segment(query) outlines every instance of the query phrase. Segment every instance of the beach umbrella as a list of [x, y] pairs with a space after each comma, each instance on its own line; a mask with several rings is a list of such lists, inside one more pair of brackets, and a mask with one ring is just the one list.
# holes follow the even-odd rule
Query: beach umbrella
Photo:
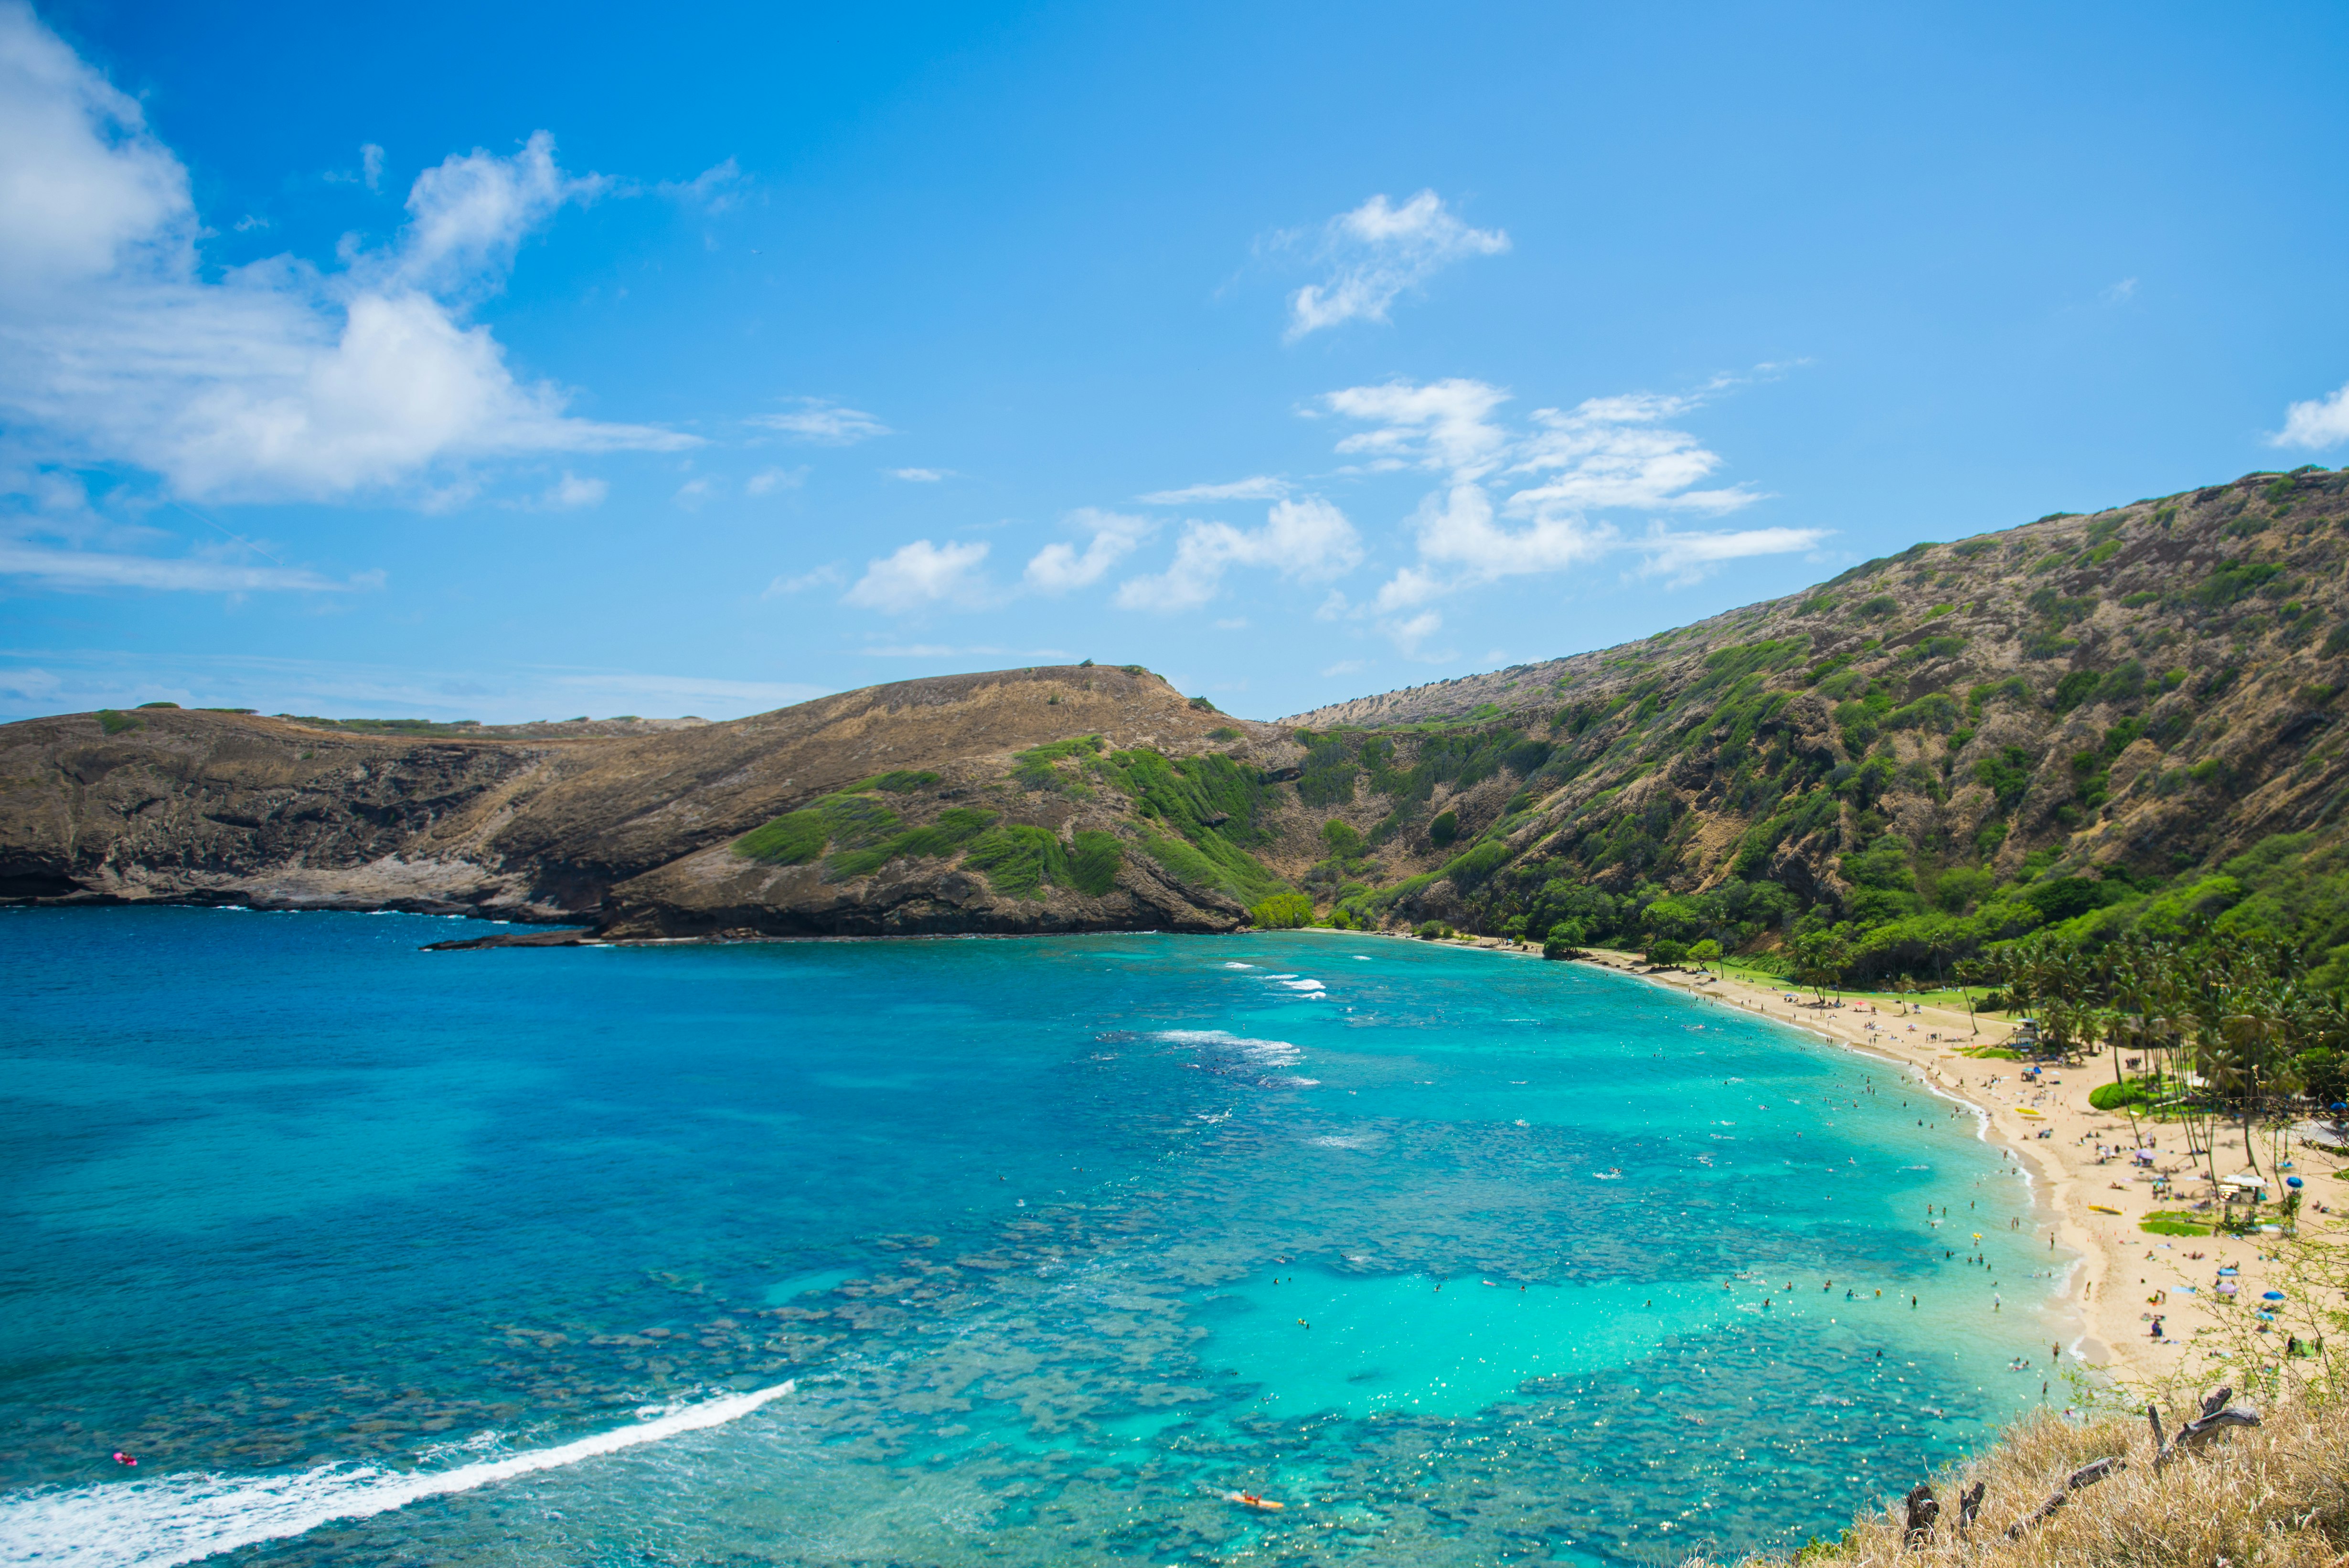
[[2217, 1272], [2220, 1277], [2229, 1277], [2238, 1275], [2239, 1270], [2235, 1267], [2230, 1265], [2222, 1267]]
[[2296, 1189], [2303, 1186], [2303, 1179], [2295, 1176], [2286, 1178], [2287, 1185]]
[[2270, 1290], [2262, 1294], [2262, 1299], [2271, 1301], [2282, 1301], [2287, 1298], [2282, 1292]]

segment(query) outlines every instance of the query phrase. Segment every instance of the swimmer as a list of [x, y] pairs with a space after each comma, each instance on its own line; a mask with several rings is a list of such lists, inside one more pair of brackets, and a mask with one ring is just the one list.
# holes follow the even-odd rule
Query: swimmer
[[137, 1459], [121, 1450], [115, 1450], [111, 1456], [116, 1462], [121, 1465], [131, 1467], [136, 1467], [139, 1462]]
[[1267, 1499], [1258, 1494], [1246, 1491], [1237, 1491], [1226, 1494], [1226, 1499], [1250, 1508], [1261, 1511], [1276, 1511], [1285, 1510], [1285, 1503]]

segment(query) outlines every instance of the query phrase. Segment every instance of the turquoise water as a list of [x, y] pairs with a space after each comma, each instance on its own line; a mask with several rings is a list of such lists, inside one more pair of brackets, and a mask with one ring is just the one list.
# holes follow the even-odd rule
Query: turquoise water
[[[1916, 1479], [2038, 1399], [2064, 1321], [2032, 1191], [1976, 1127], [1892, 1068], [1756, 1018], [1587, 968], [1333, 933], [419, 953], [464, 927], [424, 917], [87, 909], [0, 914], [0, 1563], [170, 1563], [236, 1545], [268, 1562], [581, 1563], [1655, 1561], [1795, 1542]], [[1242, 1489], [1288, 1503], [1271, 1514], [1227, 1500]]]

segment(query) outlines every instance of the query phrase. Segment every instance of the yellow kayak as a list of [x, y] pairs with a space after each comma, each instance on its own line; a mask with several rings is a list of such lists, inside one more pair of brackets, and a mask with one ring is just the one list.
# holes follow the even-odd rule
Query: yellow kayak
[[2117, 1209], [2107, 1205], [2092, 1203], [2087, 1206], [2091, 1212], [2109, 1215], [2117, 1215], [2122, 1212]]
[[2033, 1119], [2044, 1119], [2044, 1113], [2038, 1109], [2028, 1108], [2018, 1108], [2017, 1114], [2023, 1117]]

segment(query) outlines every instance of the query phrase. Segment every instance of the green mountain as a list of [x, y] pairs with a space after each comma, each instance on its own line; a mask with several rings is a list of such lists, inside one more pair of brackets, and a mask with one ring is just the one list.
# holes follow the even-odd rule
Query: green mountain
[[1598, 942], [1713, 941], [1752, 952], [1820, 930], [1841, 934], [1854, 978], [1930, 975], [1988, 944], [2044, 928], [2086, 936], [2202, 926], [2299, 932], [2327, 950], [2349, 940], [2340, 823], [2349, 647], [2349, 474], [2304, 469], [1901, 552], [1807, 591], [1611, 649], [1355, 700], [1268, 725], [1228, 717], [1133, 665], [1034, 668], [880, 686], [725, 724], [625, 720], [500, 727], [144, 708], [0, 726], [0, 897], [23, 902], [155, 901], [428, 910], [585, 925], [612, 938], [1162, 928], [1223, 931], [1259, 916], [1383, 927], [1436, 921], [1468, 931]]

